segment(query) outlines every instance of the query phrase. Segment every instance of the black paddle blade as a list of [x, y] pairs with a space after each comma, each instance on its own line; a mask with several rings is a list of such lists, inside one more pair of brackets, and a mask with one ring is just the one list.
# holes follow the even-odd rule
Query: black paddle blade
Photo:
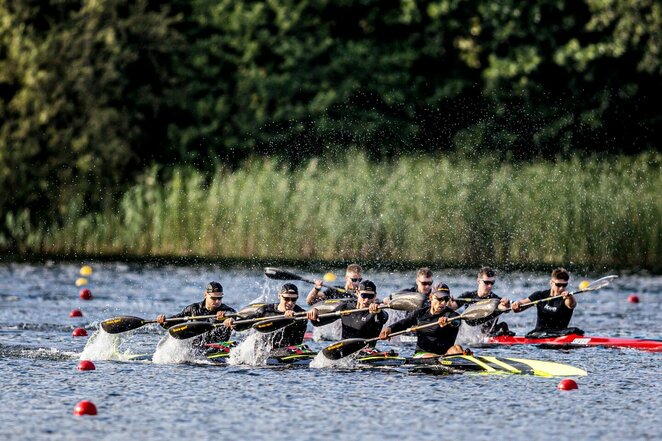
[[301, 280], [301, 276], [285, 270], [271, 267], [267, 267], [265, 270], [265, 275], [271, 279], [280, 280]]
[[262, 311], [266, 305], [265, 303], [253, 303], [255, 304], [250, 304], [242, 309], [236, 313], [236, 317], [243, 319], [251, 319], [261, 315]]
[[100, 325], [102, 329], [106, 332], [110, 334], [116, 334], [126, 332], [140, 327], [149, 322], [141, 318], [133, 316], [120, 316], [118, 317], [112, 318], [102, 321]]
[[322, 353], [327, 359], [336, 360], [346, 357], [359, 351], [365, 347], [368, 343], [367, 339], [354, 338], [340, 341], [329, 346], [323, 349]]
[[355, 302], [355, 299], [329, 299], [327, 300], [323, 300], [314, 304], [311, 308], [317, 309], [319, 314], [323, 314], [337, 312], [343, 309], [347, 304], [351, 302]]
[[204, 322], [197, 321], [193, 322], [189, 322], [173, 326], [169, 330], [169, 334], [174, 338], [180, 340], [191, 338], [212, 330], [215, 326], [209, 322]]
[[266, 320], [255, 323], [252, 327], [259, 332], [264, 333], [269, 333], [283, 328], [295, 322], [295, 318], [283, 318], [279, 317], [271, 320]]
[[422, 307], [425, 299], [420, 293], [414, 292], [400, 292], [398, 293], [392, 293], [390, 296], [390, 301], [388, 305], [390, 309], [405, 311], [413, 311], [418, 309]]

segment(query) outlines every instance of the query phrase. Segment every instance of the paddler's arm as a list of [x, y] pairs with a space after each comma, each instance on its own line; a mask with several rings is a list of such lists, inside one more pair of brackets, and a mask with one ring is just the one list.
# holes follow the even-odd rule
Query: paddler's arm
[[563, 297], [565, 306], [570, 309], [574, 309], [576, 307], [577, 303], [577, 302], [574, 296], [570, 292], [566, 291], [565, 291], [561, 293], [562, 297]]
[[313, 287], [306, 297], [306, 301], [308, 305], [313, 305], [313, 304], [326, 299], [326, 296], [322, 289], [323, 280], [315, 279]]
[[518, 301], [512, 302], [511, 307], [513, 312], [518, 313], [522, 311], [526, 305], [530, 304], [531, 300], [527, 298], [525, 298]]

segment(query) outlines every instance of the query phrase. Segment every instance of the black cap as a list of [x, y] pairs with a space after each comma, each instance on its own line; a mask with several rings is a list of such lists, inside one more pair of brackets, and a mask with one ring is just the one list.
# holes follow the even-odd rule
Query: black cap
[[451, 296], [450, 292], [450, 288], [445, 284], [440, 282], [436, 284], [435, 284], [432, 289], [431, 294], [436, 295], [434, 296], [438, 298], [449, 297]]
[[376, 285], [371, 281], [366, 279], [362, 281], [359, 285], [359, 291], [371, 291], [376, 293], [377, 292]]
[[206, 290], [207, 293], [212, 293], [217, 292], [221, 293], [223, 292], [223, 288], [221, 284], [217, 282], [213, 281], [207, 285]]
[[291, 283], [287, 283], [282, 286], [282, 287], [280, 291], [280, 294], [286, 294], [297, 295], [298, 297], [298, 290], [297, 286]]

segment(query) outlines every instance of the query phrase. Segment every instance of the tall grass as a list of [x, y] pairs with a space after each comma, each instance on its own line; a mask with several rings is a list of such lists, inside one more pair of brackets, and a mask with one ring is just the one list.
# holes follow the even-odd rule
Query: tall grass
[[67, 253], [172, 255], [241, 258], [416, 260], [472, 265], [481, 263], [502, 264], [578, 264], [659, 267], [662, 260], [662, 179], [660, 154], [645, 154], [635, 157], [529, 163], [514, 165], [483, 159], [476, 162], [459, 156], [404, 157], [391, 163], [373, 163], [360, 153], [348, 153], [343, 161], [328, 163], [316, 158], [293, 170], [271, 159], [255, 160], [232, 172], [221, 168], [210, 178], [188, 168], [177, 168], [167, 182], [159, 183], [155, 168], [144, 175], [140, 182], [123, 196], [116, 210], [81, 217], [79, 207], [70, 207], [68, 220], [62, 226], [39, 229], [22, 225], [28, 232], [24, 246], [36, 252]]

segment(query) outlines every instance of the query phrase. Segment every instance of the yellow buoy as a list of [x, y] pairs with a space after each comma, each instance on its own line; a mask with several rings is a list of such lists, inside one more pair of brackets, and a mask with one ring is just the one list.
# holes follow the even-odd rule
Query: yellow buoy
[[590, 282], [586, 280], [583, 280], [579, 285], [579, 289], [582, 290], [586, 289], [589, 286]]
[[88, 284], [88, 280], [85, 278], [82, 277], [77, 279], [76, 278], [75, 285], [78, 287], [83, 286]]
[[326, 282], [331, 282], [335, 281], [336, 277], [335, 274], [331, 273], [332, 272], [328, 272], [324, 274], [323, 279]]
[[80, 275], [83, 276], [90, 276], [93, 274], [93, 270], [91, 266], [87, 265], [85, 265], [81, 267], [80, 271]]

